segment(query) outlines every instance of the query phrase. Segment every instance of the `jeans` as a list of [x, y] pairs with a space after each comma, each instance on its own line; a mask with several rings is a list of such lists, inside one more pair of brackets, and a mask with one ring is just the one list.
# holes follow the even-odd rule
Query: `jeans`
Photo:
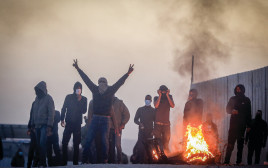
[[36, 135], [37, 149], [39, 160], [38, 158], [39, 162], [39, 166], [45, 166], [46, 168], [46, 155], [47, 147], [46, 149], [47, 141], [47, 126], [45, 125], [41, 126], [40, 128], [36, 128]]
[[68, 157], [68, 144], [70, 140], [71, 136], [72, 133], [73, 135], [73, 146], [74, 150], [73, 157], [73, 165], [78, 165], [79, 151], [79, 145], [81, 142], [81, 126], [80, 122], [79, 124], [66, 123], [66, 126], [63, 135], [62, 144], [63, 164], [63, 165], [67, 165]]
[[226, 150], [226, 154], [224, 163], [229, 164], [232, 152], [234, 148], [235, 143], [237, 140], [237, 158], [236, 163], [239, 164], [242, 162], [242, 157], [244, 142], [244, 136], [245, 130], [247, 128], [243, 128], [245, 129], [236, 130], [229, 129], [228, 140], [228, 145]]
[[89, 126], [88, 132], [87, 134], [85, 147], [83, 151], [83, 155], [82, 160], [83, 163], [88, 163], [88, 157], [90, 154], [90, 149], [93, 142], [96, 136], [97, 132], [100, 133], [101, 149], [101, 151], [96, 150], [97, 154], [97, 156], [100, 151], [102, 157], [101, 160], [102, 163], [107, 163], [108, 161], [108, 150], [109, 144], [108, 139], [109, 141], [110, 122], [110, 117], [101, 116], [93, 115], [92, 121], [91, 122]]
[[[56, 133], [52, 133], [54, 134], [50, 136], [47, 138], [47, 154], [48, 162], [48, 166], [60, 166], [61, 157], [59, 145], [59, 139], [57, 131]], [[56, 157], [55, 164], [54, 162], [52, 156], [52, 147]]]
[[118, 136], [116, 133], [115, 138], [115, 145], [117, 152], [117, 162], [118, 164], [122, 163], [122, 152], [121, 141], [122, 131], [120, 131]]
[[165, 152], [169, 152], [169, 148], [170, 132], [170, 125], [161, 125], [155, 124], [154, 132], [155, 136], [155, 138], [160, 139], [163, 145]]
[[[109, 154], [108, 163], [116, 163], [120, 164], [122, 161], [122, 156], [121, 139], [122, 131], [119, 132], [120, 136], [116, 134], [115, 133], [115, 129], [111, 128], [113, 129], [110, 129], [109, 140]], [[116, 151], [117, 155], [115, 158], [115, 147], [117, 151], [117, 153]]]

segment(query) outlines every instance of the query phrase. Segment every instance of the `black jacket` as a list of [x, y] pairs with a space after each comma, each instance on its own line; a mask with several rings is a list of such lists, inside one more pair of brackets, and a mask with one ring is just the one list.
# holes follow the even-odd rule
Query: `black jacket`
[[196, 98], [195, 99], [189, 100], [185, 105], [184, 109], [184, 113], [183, 118], [184, 124], [195, 123], [195, 124], [200, 123], [201, 125], [202, 121], [203, 109], [203, 104], [204, 104], [202, 99]]
[[[66, 123], [75, 124], [82, 124], [82, 115], [86, 113], [87, 109], [87, 98], [83, 96], [82, 95], [82, 99], [79, 101], [78, 102], [77, 95], [74, 93], [66, 96], [61, 112], [61, 121], [64, 121], [65, 118]], [[66, 112], [66, 117], [65, 115]]]
[[259, 119], [253, 119], [250, 126], [251, 129], [250, 130], [247, 134], [246, 137], [246, 141], [248, 141], [248, 140], [253, 143], [265, 146], [266, 145], [267, 135], [267, 122], [261, 119], [257, 120]]
[[[240, 87], [243, 93], [239, 94], [235, 91], [237, 90], [234, 90], [235, 96], [234, 96], [230, 98], [226, 108], [227, 113], [231, 114], [230, 125], [230, 129], [236, 130], [238, 131], [245, 128], [250, 126], [251, 118], [251, 102], [249, 98], [244, 95], [245, 89], [243, 85], [238, 85], [235, 87]], [[233, 109], [238, 111], [238, 114], [234, 115], [235, 114], [232, 114]]]
[[123, 75], [114, 85], [108, 87], [108, 89], [102, 94], [99, 93], [99, 91], [98, 86], [94, 84], [84, 72], [80, 69], [78, 69], [78, 71], [81, 77], [92, 93], [93, 97], [93, 114], [108, 116], [112, 115], [110, 114], [112, 106], [112, 102], [114, 95], [117, 91], [124, 83], [128, 76], [128, 74]]

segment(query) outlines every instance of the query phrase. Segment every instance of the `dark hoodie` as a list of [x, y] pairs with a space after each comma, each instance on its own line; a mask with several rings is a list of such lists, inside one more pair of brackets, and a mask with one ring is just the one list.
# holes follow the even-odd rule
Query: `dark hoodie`
[[[24, 157], [21, 149], [18, 149], [18, 150], [15, 155], [12, 159], [11, 164], [12, 167], [24, 167], [24, 163], [25, 163]], [[22, 153], [22, 155], [19, 154]]]
[[43, 124], [52, 128], [54, 120], [55, 109], [54, 102], [52, 98], [47, 92], [46, 83], [43, 81], [42, 81], [36, 85], [35, 88], [35, 89], [37, 93], [41, 91], [41, 96], [39, 95], [36, 96], [35, 100], [32, 105], [31, 114], [31, 127], [40, 128]]
[[[82, 115], [86, 113], [87, 109], [87, 98], [83, 96], [82, 97], [82, 98], [79, 102], [78, 100], [75, 91], [79, 85], [82, 91], [82, 85], [80, 82], [76, 82], [73, 89], [73, 94], [70, 94], [66, 96], [61, 112], [61, 121], [65, 121], [63, 120], [65, 119], [66, 123], [75, 124], [82, 124]], [[66, 113], [66, 117], [65, 118], [65, 113]]]
[[[235, 87], [234, 92], [235, 96], [234, 96], [230, 98], [226, 108], [227, 113], [231, 114], [230, 125], [230, 129], [233, 129], [238, 131], [245, 128], [250, 126], [251, 118], [251, 102], [249, 98], [244, 95], [245, 93], [245, 87], [242, 85], [240, 84]], [[232, 114], [233, 109], [238, 111], [238, 114], [236, 115]], [[239, 87], [241, 91], [241, 93], [237, 93], [236, 88]]]

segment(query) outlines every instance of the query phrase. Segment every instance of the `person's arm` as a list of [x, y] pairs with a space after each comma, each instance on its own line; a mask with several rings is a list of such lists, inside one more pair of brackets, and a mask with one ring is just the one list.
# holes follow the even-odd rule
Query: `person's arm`
[[132, 72], [133, 72], [134, 68], [133, 69], [134, 65], [135, 64], [132, 65], [130, 64], [129, 68], [127, 73], [122, 76], [116, 83], [111, 86], [111, 89], [113, 93], [116, 93], [119, 88], [123, 85], [125, 81]]
[[126, 124], [129, 120], [130, 118], [130, 114], [128, 109], [124, 103], [123, 102], [122, 100], [122, 107], [123, 109], [122, 114], [122, 118], [120, 126], [120, 129], [124, 129], [124, 128]]
[[115, 113], [112, 105], [111, 114], [111, 118], [114, 126], [115, 132], [117, 135], [120, 135], [118, 127], [116, 118]]
[[48, 104], [48, 118], [47, 127], [48, 125], [47, 130], [47, 136], [49, 136], [53, 133], [51, 132], [53, 125], [54, 122], [55, 110], [54, 102], [52, 98], [53, 97], [49, 97]]
[[170, 93], [170, 90], [167, 90], [167, 94], [166, 94], [169, 104], [171, 108], [174, 108], [175, 106], [172, 96], [168, 93]]
[[80, 76], [85, 83], [91, 91], [92, 93], [94, 89], [98, 87], [90, 80], [90, 78], [79, 68], [77, 59], [75, 60], [74, 61], [73, 66], [76, 68]]
[[263, 139], [263, 145], [262, 143], [263, 147], [263, 149], [266, 145], [267, 138], [268, 130], [268, 129], [266, 121], [264, 121], [265, 125], [264, 123], [263, 134], [264, 138]]
[[231, 97], [228, 102], [226, 108], [226, 112], [229, 114], [238, 114], [237, 110], [234, 109], [234, 104], [235, 102], [233, 97]]
[[32, 128], [32, 122], [33, 108], [34, 102], [33, 102], [31, 107], [29, 120], [28, 123], [28, 129], [27, 133], [29, 136], [29, 133], [28, 133]]
[[60, 112], [56, 110], [55, 111], [55, 115], [54, 122], [59, 123], [61, 120]]
[[91, 100], [89, 104], [88, 111], [88, 123], [90, 123], [92, 119], [93, 113], [93, 100]]
[[140, 115], [141, 111], [140, 113], [140, 108], [139, 108], [136, 113], [134, 119], [134, 123], [138, 125], [140, 125], [141, 124], [139, 120], [140, 118], [141, 113]]
[[252, 120], [251, 109], [251, 103], [250, 99], [248, 99], [247, 108], [247, 112], [246, 117], [247, 127], [250, 128], [251, 120]]
[[154, 104], [155, 108], [158, 108], [160, 104], [160, 99], [161, 101], [162, 94], [161, 90], [156, 91], [158, 92], [159, 96], [158, 97], [154, 97]]
[[67, 108], [68, 103], [69, 105], [68, 101], [69, 99], [68, 94], [65, 98], [63, 106], [61, 110], [61, 126], [64, 127], [65, 127], [65, 121], [64, 123], [65, 117], [65, 115]]

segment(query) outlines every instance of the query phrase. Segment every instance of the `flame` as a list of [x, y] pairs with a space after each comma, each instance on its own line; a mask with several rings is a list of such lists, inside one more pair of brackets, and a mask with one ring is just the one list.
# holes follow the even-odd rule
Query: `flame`
[[154, 157], [158, 160], [158, 156], [156, 152], [155, 151], [154, 149], [152, 152]]
[[186, 143], [186, 149], [184, 155], [185, 159], [186, 157], [187, 162], [199, 161], [203, 161], [203, 162], [210, 158], [212, 158], [215, 156], [209, 151], [209, 147], [203, 135], [202, 128], [202, 124], [197, 127], [191, 126], [190, 123], [187, 127], [185, 135]]

